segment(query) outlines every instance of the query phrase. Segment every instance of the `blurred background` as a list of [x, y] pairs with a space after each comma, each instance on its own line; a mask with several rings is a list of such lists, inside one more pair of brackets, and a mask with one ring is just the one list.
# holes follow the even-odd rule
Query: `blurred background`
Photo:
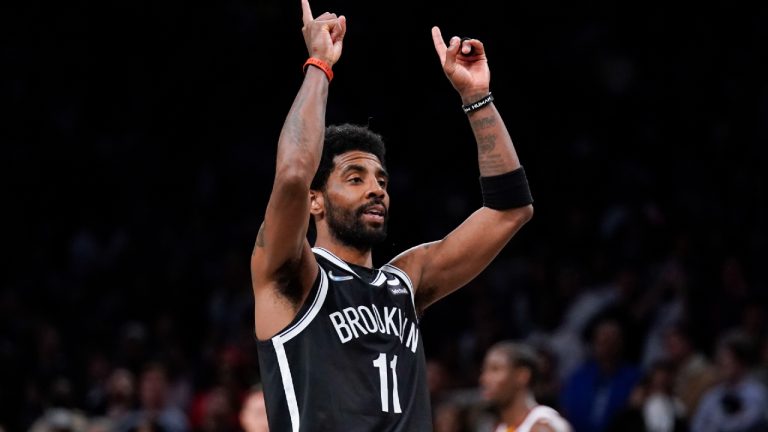
[[[443, 75], [431, 43], [430, 28], [439, 24], [445, 36], [473, 36], [485, 42], [492, 73], [491, 88], [525, 166], [535, 199], [536, 215], [481, 277], [426, 311], [422, 332], [429, 363], [433, 407], [457, 430], [482, 430], [476, 418], [487, 414], [473, 391], [487, 347], [502, 339], [526, 340], [538, 348], [547, 372], [536, 392], [539, 400], [561, 409], [580, 431], [644, 430], [632, 415], [657, 391], [677, 401], [681, 429], [693, 424], [700, 399], [722, 381], [748, 384], [755, 399], [728, 392], [717, 405], [727, 416], [766, 415], [765, 385], [768, 381], [766, 259], [768, 255], [768, 11], [727, 4], [693, 7], [591, 2], [312, 1], [315, 15], [329, 10], [348, 16], [348, 32], [329, 97], [328, 122], [367, 124], [387, 140], [392, 202], [389, 240], [373, 254], [379, 266], [409, 246], [441, 238], [481, 204], [475, 145], [458, 96]], [[177, 2], [30, 2], [0, 6], [0, 99], [5, 111], [0, 122], [3, 264], [0, 274], [0, 431], [240, 430], [239, 411], [252, 386], [259, 382], [248, 261], [272, 185], [276, 144], [282, 122], [301, 83], [306, 50], [302, 39], [300, 1], [226, 0], [205, 5]], [[591, 362], [609, 371], [626, 368], [626, 381], [612, 394], [580, 394], [579, 373]], [[156, 423], [144, 423], [144, 412], [159, 412]]]

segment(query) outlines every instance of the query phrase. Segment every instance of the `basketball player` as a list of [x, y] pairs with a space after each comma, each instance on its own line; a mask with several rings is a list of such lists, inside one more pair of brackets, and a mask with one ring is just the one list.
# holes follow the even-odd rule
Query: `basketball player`
[[[314, 19], [307, 0], [302, 0], [304, 38], [310, 58], [305, 65], [305, 78], [289, 112], [279, 138], [275, 178], [264, 221], [258, 233], [251, 264], [255, 304], [255, 327], [270, 430], [275, 431], [432, 431], [419, 318], [426, 307], [464, 285], [480, 273], [532, 215], [532, 201], [525, 176], [506, 129], [489, 95], [490, 72], [482, 42], [453, 37], [447, 47], [437, 27], [432, 30], [434, 45], [446, 75], [460, 95], [477, 141], [484, 206], [442, 240], [414, 247], [402, 253], [380, 269], [372, 268], [371, 247], [385, 239], [390, 199], [387, 190], [388, 180], [382, 138], [365, 128], [348, 125], [325, 128], [325, 108], [335, 63], [340, 59], [347, 24], [346, 17], [326, 12]], [[317, 233], [315, 248], [311, 248], [306, 237], [311, 214]]]
[[483, 397], [494, 405], [498, 410], [500, 421], [494, 432], [571, 432], [570, 425], [553, 408], [537, 404], [531, 390], [538, 374], [538, 360], [533, 349], [524, 345], [506, 341], [498, 343], [491, 348], [486, 355], [480, 380]]

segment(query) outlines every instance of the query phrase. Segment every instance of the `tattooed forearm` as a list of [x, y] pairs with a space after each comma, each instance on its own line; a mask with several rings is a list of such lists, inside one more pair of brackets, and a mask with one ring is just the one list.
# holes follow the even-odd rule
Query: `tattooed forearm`
[[478, 159], [481, 175], [487, 176], [498, 175], [510, 171], [508, 161], [500, 154], [496, 153], [482, 156]]
[[490, 176], [502, 174], [514, 170], [520, 165], [510, 137], [506, 128], [495, 107], [492, 105], [475, 113], [470, 114], [469, 120], [476, 140], [480, 172], [481, 176]]
[[470, 121], [472, 126], [473, 130], [478, 131], [489, 128], [495, 126], [497, 122], [495, 117], [485, 117]]
[[478, 136], [477, 137], [478, 150], [480, 154], [485, 154], [490, 152], [496, 147], [497, 135], [493, 134], [486, 135]]
[[264, 221], [261, 225], [257, 235], [255, 248], [254, 249], [254, 254], [256, 248], [261, 248], [265, 247], [265, 240], [264, 235], [265, 227], [265, 223]]
[[[482, 175], [496, 175], [510, 170], [506, 168], [507, 163], [507, 159], [503, 156], [504, 146], [498, 147], [498, 135], [494, 133], [481, 134], [476, 131], [476, 137], [478, 149], [478, 159], [480, 171]], [[495, 125], [495, 118], [489, 118], [485, 120], [492, 120], [491, 123]]]

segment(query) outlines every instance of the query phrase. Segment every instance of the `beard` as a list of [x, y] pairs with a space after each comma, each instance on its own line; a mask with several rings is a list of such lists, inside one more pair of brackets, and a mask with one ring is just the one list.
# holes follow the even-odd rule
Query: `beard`
[[365, 251], [370, 250], [373, 246], [382, 242], [386, 239], [387, 232], [388, 210], [384, 213], [384, 221], [381, 225], [376, 227], [370, 226], [363, 221], [363, 215], [367, 208], [374, 204], [384, 204], [378, 200], [373, 200], [366, 204], [356, 209], [351, 210], [334, 206], [326, 195], [324, 198], [326, 210], [327, 222], [331, 235], [343, 244], [361, 251]]

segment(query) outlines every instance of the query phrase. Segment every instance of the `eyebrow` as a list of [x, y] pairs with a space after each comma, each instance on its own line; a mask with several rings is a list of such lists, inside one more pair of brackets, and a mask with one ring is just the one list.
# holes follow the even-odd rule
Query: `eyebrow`
[[[368, 171], [367, 168], [362, 165], [356, 164], [350, 164], [343, 169], [341, 173], [342, 176], [346, 175], [348, 172], [353, 171], [355, 172], [364, 173]], [[389, 175], [385, 169], [379, 167], [376, 171], [376, 175], [382, 177], [389, 179]]]

